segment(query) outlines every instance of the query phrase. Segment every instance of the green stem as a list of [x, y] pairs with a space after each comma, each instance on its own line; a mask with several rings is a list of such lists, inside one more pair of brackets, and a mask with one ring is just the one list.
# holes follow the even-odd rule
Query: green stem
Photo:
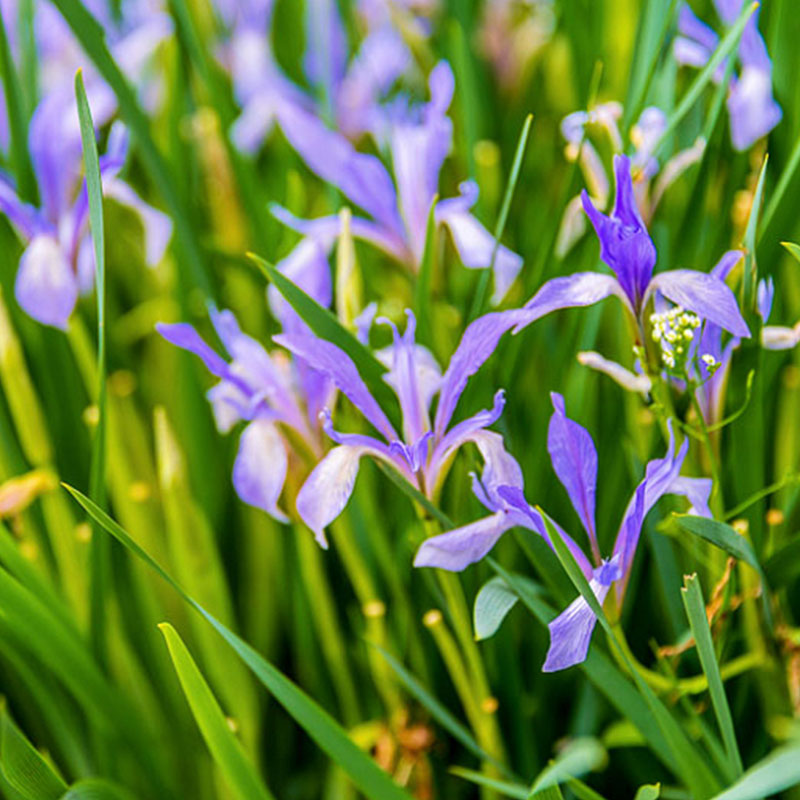
[[298, 526], [295, 530], [298, 558], [301, 575], [313, 613], [313, 623], [317, 632], [324, 657], [328, 664], [332, 681], [341, 707], [343, 718], [347, 726], [353, 726], [360, 718], [358, 697], [344, 646], [342, 634], [336, 614], [334, 597], [322, 561], [320, 548], [307, 531]]
[[[332, 538], [357, 597], [366, 623], [368, 640], [385, 649], [389, 647], [390, 637], [386, 622], [386, 606], [376, 589], [371, 572], [360, 551], [347, 515], [342, 515], [331, 527]], [[403, 703], [394, 675], [386, 661], [375, 648], [368, 648], [368, 661], [375, 685], [391, 717], [401, 710]]]

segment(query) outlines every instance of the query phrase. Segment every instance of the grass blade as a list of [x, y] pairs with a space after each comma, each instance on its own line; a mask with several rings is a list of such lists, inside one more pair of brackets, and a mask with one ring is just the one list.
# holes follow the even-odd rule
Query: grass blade
[[250, 646], [207, 611], [184, 591], [175, 580], [132, 539], [128, 533], [87, 497], [75, 489], [65, 485], [67, 490], [104, 530], [113, 536], [129, 550], [146, 563], [190, 605], [209, 622], [282, 706], [309, 735], [349, 776], [362, 793], [371, 800], [410, 800], [410, 796], [366, 754], [358, 748], [339, 724], [311, 698]]
[[747, 21], [754, 12], [758, 6], [757, 1], [744, 6], [736, 21], [722, 39], [706, 65], [696, 77], [683, 97], [669, 117], [664, 130], [651, 151], [654, 156], [658, 155], [659, 151], [694, 105], [720, 65], [737, 47]]
[[491, 763], [508, 777], [513, 777], [512, 773], [499, 761], [483, 749], [474, 738], [468, 729], [440, 702], [392, 655], [377, 644], [370, 642], [373, 647], [381, 654], [409, 693], [422, 705], [426, 708], [435, 720], [467, 749], [480, 759]]
[[682, 596], [687, 615], [695, 641], [701, 665], [708, 681], [710, 695], [732, 772], [735, 778], [742, 774], [743, 768], [731, 715], [718, 665], [702, 592], [697, 574], [690, 576], [685, 576]]
[[796, 785], [800, 784], [800, 745], [795, 744], [774, 751], [751, 768], [735, 784], [716, 796], [712, 800], [760, 800]]
[[172, 662], [195, 720], [214, 759], [234, 795], [242, 800], [271, 800], [272, 796], [259, 777], [253, 765], [248, 759], [243, 747], [229, 726], [222, 710], [181, 638], [172, 626], [163, 622], [159, 627], [165, 638]]
[[527, 787], [521, 784], [498, 780], [487, 776], [479, 772], [472, 770], [459, 767], [452, 767], [449, 771], [454, 775], [477, 785], [494, 791], [506, 797], [513, 798], [520, 800], [527, 800], [529, 791]]
[[512, 166], [494, 232], [494, 242], [489, 266], [482, 271], [470, 314], [469, 321], [479, 317], [483, 310], [488, 283], [494, 267], [501, 240], [507, 220], [514, 192], [520, 173], [526, 146], [533, 120], [533, 114], [529, 113], [526, 118], [519, 138]]
[[608, 757], [605, 749], [598, 740], [590, 737], [583, 737], [573, 741], [537, 776], [532, 785], [529, 796], [529, 800], [544, 790], [565, 782], [570, 778], [574, 778], [591, 771], [597, 770], [607, 763]]
[[[93, 440], [90, 474], [90, 495], [99, 506], [105, 506], [106, 409], [105, 263], [105, 253], [102, 182], [94, 126], [85, 90], [81, 70], [75, 75], [75, 92], [79, 119], [85, 169], [85, 179], [89, 208], [89, 224], [95, 255], [98, 334], [97, 359], [97, 398], [98, 418]], [[101, 664], [105, 662], [105, 617], [109, 562], [109, 540], [96, 534], [92, 539], [90, 550], [90, 637], [93, 651]], [[94, 534], [100, 533], [95, 524]]]
[[715, 520], [687, 515], [673, 514], [675, 521], [681, 528], [707, 541], [738, 559], [745, 562], [757, 572], [762, 582], [762, 596], [765, 619], [771, 631], [773, 626], [772, 614], [769, 605], [769, 589], [765, 574], [749, 542], [729, 525]]
[[0, 712], [0, 768], [6, 781], [26, 800], [59, 800], [67, 787], [63, 781], [53, 770], [12, 721], [4, 707]]

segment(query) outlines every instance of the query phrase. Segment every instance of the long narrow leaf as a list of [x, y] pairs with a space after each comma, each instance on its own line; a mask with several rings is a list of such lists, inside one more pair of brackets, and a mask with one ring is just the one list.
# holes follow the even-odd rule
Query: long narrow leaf
[[276, 699], [308, 734], [350, 777], [355, 785], [371, 800], [410, 800], [410, 796], [402, 789], [366, 754], [357, 747], [338, 723], [313, 700], [249, 645], [219, 621], [186, 593], [168, 573], [132, 539], [128, 533], [87, 497], [72, 487], [64, 486], [80, 505], [111, 535], [154, 570], [190, 605], [208, 621]]
[[529, 798], [533, 798], [540, 791], [565, 782], [570, 778], [576, 778], [590, 771], [596, 770], [603, 766], [608, 760], [607, 753], [599, 741], [590, 737], [584, 737], [571, 742], [535, 779], [531, 788]]
[[707, 541], [738, 559], [745, 562], [757, 572], [762, 582], [762, 604], [766, 622], [771, 630], [773, 622], [768, 596], [769, 592], [765, 574], [749, 542], [729, 525], [715, 520], [688, 515], [674, 514], [674, 519], [681, 528]]
[[0, 768], [6, 781], [21, 795], [28, 800], [58, 800], [67, 787], [63, 781], [53, 770], [12, 721], [3, 707], [0, 711]]
[[692, 108], [706, 86], [712, 79], [719, 65], [736, 49], [747, 22], [758, 6], [757, 1], [744, 6], [735, 23], [724, 36], [706, 65], [699, 73], [673, 112], [669, 116], [664, 130], [651, 151], [653, 155], [657, 155], [663, 145], [669, 138], [683, 119]]
[[216, 763], [234, 795], [242, 800], [269, 800], [273, 797], [264, 785], [246, 754], [242, 745], [228, 725], [222, 710], [181, 638], [171, 625], [164, 623], [158, 626], [165, 638], [174, 667], [196, 722]]
[[[98, 380], [97, 397], [98, 419], [93, 441], [90, 480], [90, 495], [99, 506], [105, 506], [106, 405], [105, 267], [105, 253], [102, 182], [94, 126], [83, 82], [82, 74], [79, 70], [75, 77], [75, 91], [81, 135], [89, 209], [89, 223], [95, 258], [95, 278], [97, 301], [97, 372]], [[104, 537], [94, 535], [91, 542], [90, 559], [90, 635], [94, 653], [102, 664], [105, 659], [105, 625], [106, 599], [109, 564], [109, 541]]]
[[683, 601], [695, 641], [702, 668], [708, 680], [710, 695], [722, 736], [728, 759], [735, 778], [742, 774], [743, 768], [737, 742], [732, 718], [719, 669], [706, 613], [705, 604], [697, 575], [685, 576], [682, 592]]
[[795, 744], [775, 751], [752, 767], [730, 788], [715, 796], [712, 800], [759, 800], [800, 784], [800, 745]]

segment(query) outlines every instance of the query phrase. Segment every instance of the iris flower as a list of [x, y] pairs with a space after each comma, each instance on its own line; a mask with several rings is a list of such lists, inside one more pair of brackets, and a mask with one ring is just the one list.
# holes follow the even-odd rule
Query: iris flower
[[[38, 109], [31, 126], [30, 149], [42, 204], [37, 208], [22, 201], [9, 181], [0, 178], [0, 209], [8, 218], [25, 244], [15, 283], [15, 293], [18, 303], [31, 317], [44, 324], [65, 329], [80, 293], [90, 292], [94, 280], [95, 264], [88, 228], [88, 200], [85, 183], [80, 178], [82, 159], [77, 114], [72, 118], [63, 118], [64, 109], [60, 105], [48, 104]], [[100, 160], [103, 194], [128, 207], [138, 215], [144, 227], [146, 263], [152, 266], [161, 260], [171, 236], [172, 224], [166, 215], [145, 203], [119, 175], [127, 155], [128, 139], [124, 126], [118, 123], [111, 128], [106, 152]], [[78, 141], [76, 146], [68, 146], [74, 133]]]
[[[738, 53], [741, 69], [739, 76], [732, 76], [727, 102], [733, 147], [740, 151], [748, 149], [756, 141], [769, 133], [781, 120], [783, 112], [772, 96], [772, 65], [763, 38], [758, 29], [759, 8], [748, 19], [741, 37]], [[719, 42], [719, 36], [707, 25], [696, 17], [685, 3], [680, 10], [678, 29], [681, 36], [676, 38], [674, 49], [675, 58], [679, 63], [699, 68], [705, 67]], [[741, 11], [744, 0], [713, 0], [717, 13], [724, 24], [730, 26], [735, 22]], [[721, 65], [714, 77], [717, 82], [722, 80], [726, 66]]]
[[316, 458], [321, 456], [321, 439], [318, 421], [319, 411], [332, 401], [332, 386], [325, 377], [297, 359], [292, 363], [280, 352], [270, 353], [256, 340], [242, 332], [232, 312], [228, 310], [218, 311], [212, 308], [210, 314], [214, 328], [230, 359], [223, 358], [202, 339], [193, 326], [187, 323], [157, 324], [157, 331], [169, 342], [198, 356], [218, 382], [207, 392], [218, 430], [225, 434], [241, 421], [246, 423], [240, 437], [238, 450], [233, 469], [233, 486], [243, 502], [261, 509], [280, 522], [287, 522], [288, 518], [278, 505], [288, 472], [290, 447], [283, 428], [290, 430]]
[[[331, 114], [339, 131], [354, 140], [366, 133], [377, 133], [385, 127], [382, 102], [399, 77], [408, 71], [412, 63], [411, 54], [401, 36], [386, 18], [367, 18], [367, 31], [356, 53], [348, 60], [346, 33], [336, 3], [329, 0], [310, 0], [306, 11], [307, 47], [304, 62], [305, 73], [317, 96], [304, 91], [288, 78], [273, 57], [269, 40], [274, 3], [270, 0], [221, 6], [221, 12], [233, 31], [221, 54], [231, 73], [237, 101], [243, 108], [231, 131], [233, 142], [244, 152], [255, 153], [269, 133], [283, 105], [295, 106], [317, 116]], [[318, 97], [325, 97], [330, 104], [328, 110], [322, 107]]]
[[[323, 547], [327, 546], [324, 530], [345, 508], [352, 493], [362, 457], [369, 456], [389, 465], [416, 489], [432, 499], [439, 488], [452, 458], [462, 445], [473, 440], [499, 418], [504, 406], [504, 394], [502, 389], [495, 394], [493, 406], [451, 426], [456, 406], [468, 380], [494, 351], [501, 337], [516, 321], [516, 312], [491, 313], [479, 318], [468, 326], [444, 374], [430, 351], [415, 342], [415, 317], [408, 311], [408, 322], [402, 335], [392, 323], [393, 345], [377, 354], [388, 367], [385, 379], [396, 395], [402, 412], [402, 435], [398, 433], [360, 376], [354, 362], [336, 345], [310, 334], [284, 334], [274, 337], [277, 342], [330, 380], [352, 403], [380, 436], [339, 432], [333, 428], [329, 410], [323, 413], [325, 431], [336, 444], [314, 469], [298, 494], [297, 511]], [[430, 414], [431, 402], [438, 393], [438, 402], [433, 423]]]
[[[708, 505], [712, 483], [709, 479], [683, 477], [679, 474], [688, 449], [688, 438], [677, 452], [671, 426], [666, 456], [647, 463], [644, 477], [637, 487], [624, 513], [610, 559], [602, 559], [598, 540], [595, 510], [598, 458], [591, 436], [583, 427], [567, 417], [563, 398], [554, 392], [551, 396], [554, 410], [548, 429], [548, 450], [555, 473], [566, 491], [589, 541], [592, 558], [588, 558], [571, 537], [555, 525], [588, 581], [601, 605], [614, 585], [618, 602], [622, 603], [645, 517], [661, 497], [668, 494], [689, 498], [693, 513], [711, 517]], [[484, 433], [477, 441], [485, 462], [481, 479], [473, 478], [473, 491], [492, 514], [481, 520], [426, 540], [418, 550], [415, 566], [431, 566], [458, 571], [484, 557], [504, 532], [516, 526], [528, 528], [542, 535], [552, 548], [540, 513], [529, 505], [524, 496], [522, 474], [518, 464], [490, 434]], [[548, 672], [567, 668], [585, 660], [597, 618], [583, 597], [579, 597], [549, 624], [550, 644], [543, 670]]]
[[722, 280], [714, 275], [688, 269], [676, 269], [653, 274], [657, 257], [656, 250], [637, 207], [630, 171], [630, 161], [625, 155], [617, 155], [614, 159], [616, 182], [615, 202], [611, 215], [607, 216], [596, 209], [585, 190], [582, 195], [583, 206], [600, 240], [600, 258], [612, 269], [613, 275], [584, 272], [553, 279], [545, 283], [525, 306], [525, 315], [517, 330], [558, 309], [591, 305], [614, 294], [620, 300], [634, 325], [641, 342], [645, 326], [644, 313], [650, 300], [660, 295], [701, 318], [709, 321], [737, 336], [750, 336], [749, 330], [739, 310], [733, 293]]
[[[438, 190], [440, 171], [452, 145], [452, 123], [446, 114], [454, 92], [454, 75], [446, 62], [440, 62], [432, 71], [429, 79], [430, 101], [421, 107], [402, 110], [390, 127], [389, 142], [395, 180], [377, 157], [358, 152], [346, 138], [328, 128], [315, 116], [292, 104], [284, 104], [278, 112], [279, 123], [287, 139], [313, 172], [337, 188], [354, 204], [368, 213], [370, 218], [353, 216], [352, 234], [369, 242], [414, 271], [418, 270], [423, 255], [429, 210]], [[460, 196], [439, 201], [435, 210], [436, 222], [448, 228], [461, 261], [467, 268], [480, 269], [491, 266], [495, 238], [469, 211], [478, 198], [478, 187], [472, 180], [460, 185]], [[494, 283], [493, 303], [500, 303], [522, 267], [522, 257], [500, 245], [493, 263]], [[284, 223], [306, 235], [313, 235], [321, 230], [339, 230], [340, 222], [336, 215], [307, 221], [297, 219], [280, 207], [274, 207], [274, 212]]]
[[[631, 161], [635, 178], [634, 187], [637, 203], [646, 222], [652, 218], [666, 190], [693, 164], [701, 158], [705, 149], [705, 141], [701, 136], [689, 147], [677, 153], [661, 165], [654, 154], [654, 149], [666, 128], [666, 114], [657, 106], [648, 106], [630, 130], [630, 141], [634, 148]], [[576, 111], [566, 116], [561, 122], [561, 131], [566, 141], [565, 156], [570, 161], [579, 163], [593, 202], [600, 207], [606, 207], [610, 191], [610, 182], [600, 155], [588, 135], [591, 128], [600, 128], [606, 135], [614, 153], [620, 153], [625, 149], [618, 124], [623, 112], [622, 106], [614, 101], [596, 105], [590, 111]], [[584, 233], [586, 228], [586, 218], [583, 212], [581, 196], [577, 195], [568, 202], [560, 225], [555, 253], [562, 258]]]

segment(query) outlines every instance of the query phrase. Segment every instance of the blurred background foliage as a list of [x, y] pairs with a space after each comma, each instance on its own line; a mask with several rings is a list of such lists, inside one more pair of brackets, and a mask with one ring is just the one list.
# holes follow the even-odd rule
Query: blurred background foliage
[[[340, 197], [311, 173], [276, 130], [254, 160], [233, 154], [224, 137], [236, 112], [229, 83], [212, 58], [219, 24], [204, 0], [170, 3], [171, 14], [189, 13], [205, 59], [200, 62], [182, 25], [157, 51], [168, 98], [148, 126], [169, 169], [168, 180], [188, 219], [197, 259], [175, 244], [157, 270], [146, 269], [139, 220], [111, 201], [105, 202], [108, 372], [107, 495], [112, 516], [201, 603], [310, 694], [418, 798], [477, 797], [476, 785], [448, 772], [454, 764], [477, 770], [479, 762], [413, 693], [370, 642], [382, 646], [458, 719], [466, 718], [437, 627], [449, 625], [426, 612], [447, 606], [430, 573], [410, 567], [423, 531], [411, 502], [372, 464], [363, 465], [352, 504], [332, 527], [331, 549], [323, 553], [300, 523], [282, 526], [236, 498], [229, 479], [237, 440], [217, 434], [204, 395], [211, 382], [199, 364], [155, 335], [155, 322], [187, 320], [208, 336], [206, 301], [234, 310], [246, 331], [265, 343], [277, 329], [266, 308], [264, 277], [243, 255], [252, 250], [275, 263], [299, 240], [270, 216], [267, 204], [277, 201], [303, 217], [338, 211]], [[16, 305], [12, 287], [22, 247], [4, 220], [0, 224], [0, 515], [0, 689], [4, 697], [0, 751], [7, 772], [25, 755], [18, 730], [39, 748], [45, 763], [64, 783], [26, 795], [5, 773], [0, 790], [7, 798], [61, 797], [67, 785], [98, 775], [139, 798], [240, 798], [202, 740], [157, 624], [168, 620], [187, 644], [236, 737], [276, 798], [296, 799], [357, 797], [350, 783], [180, 597], [115, 541], [105, 591], [107, 662], [97, 662], [88, 648], [89, 544], [93, 533], [58, 481], [88, 492], [95, 397], [95, 301], [85, 297], [67, 334], [33, 323]], [[447, 0], [415, 53], [423, 70], [447, 57], [456, 74], [455, 143], [440, 184], [446, 196], [468, 175], [481, 185], [478, 218], [493, 229], [525, 115], [535, 116], [503, 242], [525, 258], [524, 270], [503, 305], [520, 305], [547, 279], [598, 265], [597, 242], [587, 235], [562, 259], [553, 250], [565, 203], [582, 188], [581, 174], [565, 157], [559, 122], [570, 112], [605, 100], [631, 101], [646, 14], [667, 0], [556, 0], [552, 32], [512, 86], [501, 86], [480, 46], [482, 0]], [[462, 398], [460, 413], [489, 406], [495, 388], [505, 387], [509, 404], [497, 426], [523, 467], [528, 497], [573, 529], [577, 521], [545, 455], [550, 390], [565, 394], [573, 417], [593, 432], [599, 455], [598, 519], [601, 548], [609, 552], [619, 519], [646, 460], [663, 448], [654, 415], [614, 383], [576, 363], [575, 352], [592, 348], [626, 362], [629, 343], [619, 306], [611, 304], [551, 316], [503, 343]], [[548, 639], [544, 626], [518, 606], [495, 636], [479, 644], [491, 690], [479, 712], [497, 721], [506, 763], [528, 782], [571, 740], [594, 736], [605, 752], [586, 782], [607, 798], [633, 797], [641, 785], [661, 783], [665, 797], [688, 797], [682, 778], [658, 759], [626, 716], [578, 668], [550, 676], [540, 672]], [[759, 663], [725, 683], [743, 761], [749, 766], [796, 734], [800, 703], [800, 566], [796, 480], [744, 512], [760, 563], [770, 566], [779, 603], [777, 639], [766, 641], [748, 568], [739, 565], [721, 590], [729, 606], [713, 627], [717, 656], [722, 664], [755, 648]], [[714, 128], [703, 160], [670, 188], [651, 226], [661, 269], [681, 266], [707, 271], [727, 248], [740, 245], [767, 142], [736, 154], [723, 113]], [[669, 655], [689, 634], [680, 592], [682, 574], [699, 572], [707, 601], [725, 573], [725, 559], [669, 522], [669, 501], [650, 517], [622, 622], [634, 655], [656, 673], [694, 676], [703, 672], [693, 651]], [[800, 466], [800, 350], [763, 354], [753, 397], [745, 414], [721, 434], [726, 508], [730, 509]], [[800, 19], [795, 0], [765, 0], [759, 22], [773, 60], [775, 93], [785, 117], [769, 137], [766, 206], [787, 166], [800, 131]], [[800, 238], [799, 175], [793, 175], [778, 207], [758, 232], [757, 268], [777, 281], [775, 318], [792, 322], [800, 316], [800, 266], [779, 244]], [[481, 275], [462, 269], [448, 241], [443, 243], [432, 290], [433, 351], [445, 364], [467, 322]], [[366, 300], [395, 320], [413, 300], [414, 280], [375, 251], [357, 242], [356, 258]], [[277, 60], [292, 79], [303, 85], [304, 2], [277, 0], [272, 39]], [[671, 60], [672, 22], [663, 38], [645, 101], [670, 113], [696, 75]], [[555, 562], [529, 561], [531, 544], [522, 533], [505, 537], [492, 554], [502, 567], [572, 592]], [[458, 458], [445, 486], [440, 507], [460, 525], [481, 514], [467, 475], [479, 465], [476, 452]], [[676, 689], [661, 694], [695, 739], [713, 722], [706, 692]], [[706, 125], [713, 92], [709, 87], [681, 123], [664, 152], [673, 153], [691, 144]], [[165, 203], [135, 140], [126, 178], [157, 208]], [[483, 562], [459, 576], [470, 603], [494, 571]], [[729, 412], [739, 406], [748, 364], [735, 363]], [[29, 114], [35, 82], [22, 63], [19, 78]], [[350, 36], [358, 36], [352, 0], [339, 5]], [[692, 3], [698, 17], [713, 19], [712, 3]], [[289, 478], [291, 497], [305, 474], [299, 464]]]

